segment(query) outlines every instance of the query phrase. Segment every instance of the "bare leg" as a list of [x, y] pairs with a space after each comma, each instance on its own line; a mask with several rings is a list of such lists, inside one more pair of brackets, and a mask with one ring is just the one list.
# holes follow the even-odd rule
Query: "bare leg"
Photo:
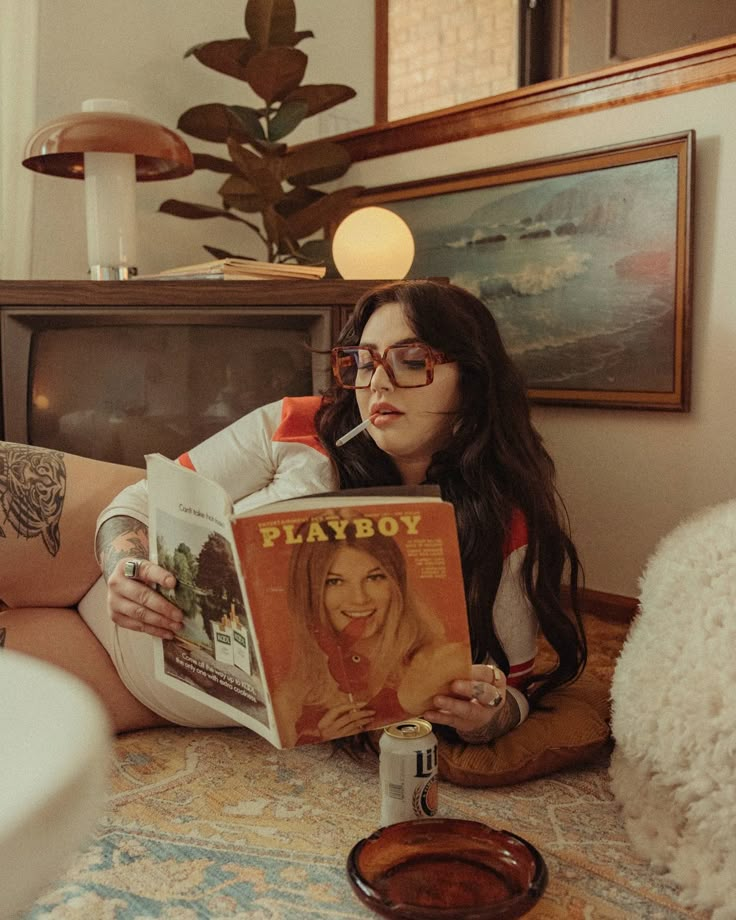
[[113, 729], [116, 733], [171, 724], [138, 701], [122, 683], [108, 654], [75, 610], [66, 608], [22, 608], [3, 611], [0, 615], [0, 628], [5, 630], [5, 647], [43, 660], [55, 665], [81, 679], [96, 693], [107, 710]]

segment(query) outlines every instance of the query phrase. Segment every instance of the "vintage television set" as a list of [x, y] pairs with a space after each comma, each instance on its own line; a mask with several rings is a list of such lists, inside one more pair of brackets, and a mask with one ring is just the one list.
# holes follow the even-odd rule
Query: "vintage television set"
[[288, 395], [318, 394], [330, 379], [329, 349], [356, 301], [374, 283], [323, 279], [303, 281], [136, 281], [117, 282], [17, 281], [0, 282], [0, 357], [2, 377], [2, 437], [7, 441], [50, 447], [91, 458], [143, 467], [145, 454], [157, 451], [173, 458], [254, 408]]

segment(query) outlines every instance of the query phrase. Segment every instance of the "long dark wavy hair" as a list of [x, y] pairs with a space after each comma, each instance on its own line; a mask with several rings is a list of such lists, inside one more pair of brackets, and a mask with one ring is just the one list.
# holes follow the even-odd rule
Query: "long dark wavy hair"
[[[458, 286], [427, 281], [403, 281], [377, 287], [360, 298], [337, 343], [358, 344], [368, 319], [383, 304], [398, 303], [416, 337], [457, 361], [460, 372], [461, 404], [448, 445], [433, 455], [424, 481], [439, 485], [443, 498], [452, 503], [456, 514], [474, 662], [485, 662], [489, 656], [508, 673], [508, 660], [493, 627], [492, 610], [502, 573], [504, 546], [514, 508], [524, 513], [528, 532], [528, 545], [522, 569], [523, 582], [544, 636], [556, 653], [557, 661], [549, 670], [535, 674], [527, 687], [531, 703], [536, 705], [547, 692], [576, 679], [585, 667], [587, 649], [578, 599], [582, 573], [579, 557], [569, 534], [567, 515], [556, 490], [554, 464], [532, 423], [524, 380], [507, 353], [492, 315], [479, 299]], [[401, 477], [392, 459], [368, 437], [356, 438], [337, 449], [334, 441], [361, 420], [354, 392], [334, 385], [326, 391], [316, 421], [319, 437], [337, 469], [341, 489], [400, 484]], [[561, 595], [563, 578], [569, 586], [569, 597], [564, 604]]]

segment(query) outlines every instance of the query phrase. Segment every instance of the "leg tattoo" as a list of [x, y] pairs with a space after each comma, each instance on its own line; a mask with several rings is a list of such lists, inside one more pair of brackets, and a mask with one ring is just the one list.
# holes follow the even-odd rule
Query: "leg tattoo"
[[40, 535], [50, 555], [55, 556], [60, 548], [60, 522], [66, 490], [66, 470], [63, 453], [54, 450], [7, 443], [0, 450], [0, 508], [3, 518], [0, 522], [0, 537], [7, 537], [3, 524], [8, 523], [20, 538], [30, 539]]

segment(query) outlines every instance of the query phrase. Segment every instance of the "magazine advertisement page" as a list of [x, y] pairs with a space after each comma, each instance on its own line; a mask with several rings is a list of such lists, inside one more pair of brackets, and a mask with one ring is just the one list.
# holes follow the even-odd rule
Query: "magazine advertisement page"
[[230, 525], [231, 506], [227, 495], [219, 485], [159, 455], [146, 457], [150, 508], [149, 525], [151, 559], [173, 572], [177, 580], [177, 587], [166, 595], [184, 612], [184, 628], [173, 640], [156, 640], [156, 677], [164, 683], [226, 715], [257, 732], [277, 747], [281, 746], [273, 718], [256, 640], [252, 630], [236, 561], [233, 555]]
[[249, 605], [283, 747], [322, 741], [377, 728], [426, 711], [434, 694], [447, 691], [449, 681], [470, 675], [471, 654], [454, 508], [437, 497], [358, 495], [349, 493], [311, 497], [278, 503], [234, 518], [233, 533], [247, 591]]

